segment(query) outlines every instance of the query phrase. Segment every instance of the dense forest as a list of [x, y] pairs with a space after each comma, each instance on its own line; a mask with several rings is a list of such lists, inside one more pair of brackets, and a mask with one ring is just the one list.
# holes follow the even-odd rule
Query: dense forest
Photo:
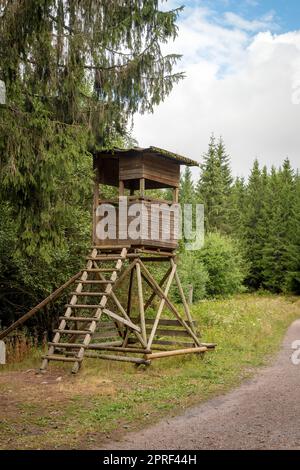
[[191, 282], [194, 284], [196, 297], [226, 295], [243, 290], [266, 290], [276, 293], [288, 292], [300, 294], [300, 179], [298, 171], [293, 170], [288, 159], [284, 160], [280, 169], [261, 167], [256, 159], [248, 179], [232, 177], [229, 157], [222, 139], [217, 140], [212, 135], [207, 153], [201, 157], [201, 168], [199, 180], [194, 184], [190, 168], [186, 168], [181, 180], [181, 202], [204, 203], [205, 211], [206, 245], [198, 254], [183, 253], [183, 269], [187, 284], [189, 276], [193, 273]]
[[[0, 307], [2, 326], [6, 326], [42, 299], [80, 269], [91, 241], [92, 171], [92, 150], [131, 145], [132, 139], [127, 130], [132, 117], [137, 112], [151, 111], [171, 92], [172, 88], [183, 76], [172, 71], [179, 57], [175, 54], [163, 55], [160, 46], [177, 35], [176, 19], [180, 10], [161, 11], [157, 0], [127, 2], [96, 0], [37, 0], [0, 1], [0, 79], [6, 83], [7, 104], [0, 107]], [[198, 157], [201, 162], [200, 179], [195, 182], [188, 167], [181, 177], [180, 202], [204, 203], [205, 210], [206, 242], [204, 248], [195, 254], [181, 250], [181, 269], [185, 287], [193, 284], [195, 301], [207, 297], [221, 297], [245, 290], [265, 289], [274, 292], [300, 292], [300, 178], [286, 159], [280, 168], [262, 168], [255, 162], [249, 179], [233, 178], [224, 143], [212, 137], [206, 155]], [[61, 306], [53, 305], [36, 320], [41, 328], [47, 328]]]

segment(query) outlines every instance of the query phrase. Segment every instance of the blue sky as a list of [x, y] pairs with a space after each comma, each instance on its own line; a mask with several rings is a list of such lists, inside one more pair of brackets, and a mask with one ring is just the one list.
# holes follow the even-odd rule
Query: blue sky
[[164, 48], [164, 52], [183, 54], [179, 68], [185, 72], [186, 78], [175, 87], [165, 101], [156, 107], [153, 114], [135, 116], [134, 135], [142, 146], [152, 145], [168, 149], [192, 158], [200, 162], [205, 151], [212, 133], [223, 138], [232, 162], [234, 175], [247, 176], [255, 158], [268, 167], [281, 165], [285, 158], [289, 157], [295, 169], [300, 167], [300, 0], [181, 0], [163, 1], [163, 9], [170, 9], [183, 4], [187, 7], [178, 17], [178, 38]]
[[300, 29], [300, 0], [243, 0], [239, 1], [233, 0], [187, 0], [182, 2], [183, 5], [193, 7], [202, 6], [206, 6], [220, 14], [230, 11], [240, 15], [244, 17], [248, 20], [253, 20], [259, 17], [262, 17], [270, 12], [274, 12], [274, 16], [281, 32], [285, 32]]

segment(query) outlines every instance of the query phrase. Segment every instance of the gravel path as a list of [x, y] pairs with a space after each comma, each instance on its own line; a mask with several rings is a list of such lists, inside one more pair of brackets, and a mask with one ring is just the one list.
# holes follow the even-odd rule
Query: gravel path
[[150, 449], [154, 450], [171, 449], [282, 449], [300, 449], [300, 366], [293, 365], [291, 361], [292, 350], [291, 345], [294, 340], [300, 340], [300, 319], [292, 324], [287, 333], [281, 350], [273, 364], [260, 370], [258, 374], [254, 379], [244, 382], [242, 386], [224, 396], [209, 401], [187, 410], [184, 414], [177, 417], [165, 420], [153, 426], [136, 433], [128, 433], [122, 441], [112, 442], [105, 449]]

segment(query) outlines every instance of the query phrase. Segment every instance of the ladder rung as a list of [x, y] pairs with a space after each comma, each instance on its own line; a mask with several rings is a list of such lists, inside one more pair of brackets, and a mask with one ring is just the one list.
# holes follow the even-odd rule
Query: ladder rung
[[108, 280], [87, 280], [83, 281], [81, 280], [77, 280], [76, 283], [83, 284], [110, 284], [114, 283], [114, 281]]
[[59, 320], [71, 321], [88, 322], [96, 321], [97, 322], [101, 321], [102, 320], [90, 317], [68, 317], [63, 316], [59, 317]]
[[74, 305], [70, 304], [66, 304], [65, 307], [68, 308], [74, 308], [79, 309], [77, 308], [84, 309], [95, 309], [102, 308], [98, 305], [84, 304], [76, 304]]
[[104, 292], [78, 292], [80, 293], [75, 292], [71, 292], [72, 297], [73, 295], [80, 296], [97, 296], [110, 295]]
[[54, 333], [68, 334], [75, 335], [82, 335], [91, 334], [93, 333], [88, 330], [67, 330], [53, 329]]
[[82, 358], [71, 357], [67, 357], [56, 355], [43, 355], [42, 358], [45, 359], [53, 361], [71, 362], [81, 362], [82, 360]]
[[75, 343], [59, 343], [49, 342], [48, 345], [60, 348], [86, 348], [86, 345]]

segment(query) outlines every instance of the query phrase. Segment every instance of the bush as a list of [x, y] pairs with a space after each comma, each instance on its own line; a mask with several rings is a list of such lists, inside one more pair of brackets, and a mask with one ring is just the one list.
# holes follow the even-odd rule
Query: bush
[[207, 295], [211, 297], [227, 296], [244, 291], [243, 282], [247, 273], [247, 268], [239, 247], [235, 241], [229, 237], [214, 233], [207, 236], [204, 248], [197, 255], [198, 260], [206, 270], [208, 274], [208, 278], [206, 286]]
[[[201, 261], [196, 257], [194, 252], [186, 252], [181, 254], [178, 267], [179, 273], [180, 278], [184, 292], [186, 296], [190, 285], [194, 286], [193, 287], [193, 299], [195, 302], [202, 299], [206, 297], [206, 287], [209, 277], [208, 273], [205, 267]], [[180, 296], [178, 290], [179, 289], [175, 289], [173, 294], [176, 301], [180, 301]]]
[[288, 272], [286, 275], [285, 283], [283, 291], [288, 294], [300, 295], [300, 271], [296, 271], [294, 272]]

